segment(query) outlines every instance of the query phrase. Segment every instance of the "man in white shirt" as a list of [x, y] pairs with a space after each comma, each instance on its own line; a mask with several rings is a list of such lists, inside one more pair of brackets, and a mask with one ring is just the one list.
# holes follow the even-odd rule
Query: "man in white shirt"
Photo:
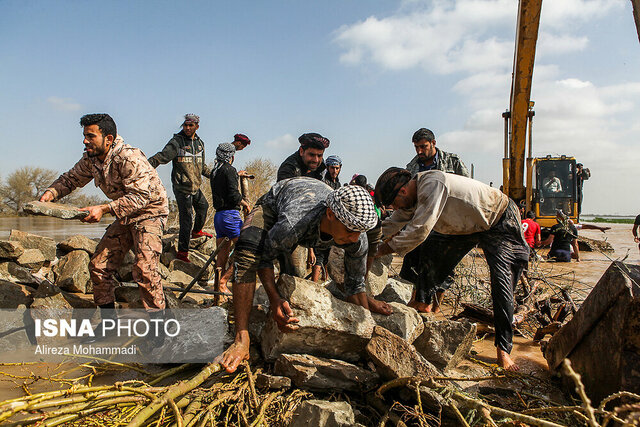
[[375, 194], [377, 205], [394, 209], [394, 213], [382, 223], [384, 239], [392, 238], [379, 247], [376, 258], [393, 252], [404, 255], [420, 245], [433, 230], [446, 237], [422, 246], [416, 290], [416, 303], [430, 304], [435, 292], [435, 287], [470, 250], [477, 245], [482, 249], [489, 264], [496, 333], [497, 361], [500, 366], [513, 370], [518, 369], [509, 354], [512, 350], [514, 301], [513, 291], [528, 261], [529, 247], [523, 236], [518, 209], [515, 203], [498, 190], [473, 179], [437, 171], [419, 172], [413, 179], [408, 169], [390, 168], [381, 175], [376, 185]]

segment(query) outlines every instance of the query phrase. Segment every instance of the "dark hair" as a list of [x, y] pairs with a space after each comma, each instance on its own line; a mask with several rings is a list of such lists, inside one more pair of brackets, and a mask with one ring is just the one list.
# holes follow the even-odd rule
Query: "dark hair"
[[367, 184], [367, 180], [366, 176], [362, 175], [357, 175], [353, 180], [353, 184], [356, 185], [366, 188]]
[[412, 140], [413, 143], [416, 143], [424, 139], [425, 139], [430, 142], [435, 140], [435, 136], [433, 132], [430, 130], [426, 128], [420, 128], [420, 129], [416, 131], [413, 135]]
[[526, 212], [526, 218], [532, 219], [536, 219], [534, 218], [536, 217], [534, 212], [530, 210]]
[[411, 173], [406, 169], [395, 167], [389, 167], [378, 179], [375, 188], [375, 201], [377, 206], [387, 206], [391, 204], [397, 195], [400, 189], [411, 180]]
[[84, 127], [92, 125], [97, 125], [101, 132], [104, 137], [112, 135], [115, 140], [117, 134], [117, 130], [115, 122], [111, 116], [105, 113], [97, 113], [95, 114], [87, 114], [81, 117], [80, 121], [80, 125]]

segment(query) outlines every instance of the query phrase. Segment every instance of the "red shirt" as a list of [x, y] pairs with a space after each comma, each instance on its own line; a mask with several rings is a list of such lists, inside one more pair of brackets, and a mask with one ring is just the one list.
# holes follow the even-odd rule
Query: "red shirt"
[[541, 234], [541, 228], [538, 223], [531, 219], [527, 218], [527, 219], [522, 220], [522, 226], [525, 239], [531, 248], [533, 248], [535, 244], [535, 236]]

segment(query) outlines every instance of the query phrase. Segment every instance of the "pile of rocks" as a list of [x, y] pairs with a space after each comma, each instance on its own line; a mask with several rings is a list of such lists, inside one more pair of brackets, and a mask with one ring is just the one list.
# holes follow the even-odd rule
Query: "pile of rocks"
[[[476, 332], [476, 324], [446, 320], [437, 320], [419, 313], [406, 305], [412, 295], [412, 284], [388, 276], [390, 259], [376, 260], [367, 278], [367, 292], [378, 299], [390, 303], [394, 312], [389, 316], [377, 314], [345, 301], [342, 292], [343, 262], [340, 250], [332, 250], [329, 265], [330, 283], [320, 284], [286, 275], [279, 276], [278, 288], [282, 297], [288, 300], [296, 317], [300, 318], [299, 329], [290, 333], [282, 333], [268, 314], [269, 304], [263, 288], [259, 286], [255, 294], [251, 318], [251, 334], [254, 346], [272, 369], [256, 378], [259, 385], [274, 389], [296, 387], [319, 394], [345, 391], [357, 393], [370, 391], [385, 381], [407, 376], [426, 377], [441, 375], [455, 368], [470, 351]], [[49, 238], [12, 230], [9, 239], [0, 241], [0, 308], [16, 308], [22, 306], [34, 308], [94, 308], [88, 264], [98, 242], [78, 234], [58, 243]], [[215, 239], [198, 238], [191, 241], [190, 264], [176, 259], [178, 230], [171, 230], [164, 236], [160, 270], [165, 285], [184, 286], [190, 282], [215, 249]], [[300, 405], [292, 425], [357, 425], [358, 413], [348, 402], [309, 400]], [[117, 289], [116, 297], [121, 307], [141, 307], [137, 288], [124, 286]], [[173, 292], [165, 291], [169, 307], [196, 307], [205, 302], [203, 296], [190, 296], [179, 302]], [[132, 281], [133, 253], [129, 251], [117, 275], [123, 282]], [[430, 406], [438, 407], [440, 396], [435, 392]], [[212, 267], [203, 277], [213, 277]]]
[[[99, 239], [91, 239], [83, 235], [74, 235], [61, 242], [56, 242], [50, 238], [11, 229], [9, 239], [0, 241], [0, 308], [17, 308], [21, 306], [31, 308], [35, 299], [38, 306], [64, 308], [88, 308], [95, 307], [92, 294], [93, 288], [89, 273], [89, 262], [98, 245]], [[191, 240], [190, 264], [176, 259], [178, 230], [170, 230], [163, 238], [163, 252], [161, 257], [160, 270], [164, 285], [183, 287], [190, 283], [215, 249], [215, 239], [200, 238]], [[121, 307], [138, 308], [142, 307], [138, 290], [134, 287], [123, 286], [116, 289], [116, 298]], [[179, 303], [173, 292], [166, 291], [165, 295], [170, 306], [192, 307], [214, 297], [192, 293]], [[129, 250], [115, 278], [123, 282], [133, 281], [132, 268], [135, 260], [133, 252]], [[202, 278], [204, 282], [214, 276], [211, 265]], [[200, 285], [195, 285], [194, 289], [203, 289]]]

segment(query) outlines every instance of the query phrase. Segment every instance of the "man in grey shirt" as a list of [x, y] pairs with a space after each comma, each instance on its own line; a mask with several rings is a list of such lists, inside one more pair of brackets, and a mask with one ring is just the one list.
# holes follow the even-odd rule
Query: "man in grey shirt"
[[[514, 202], [501, 192], [480, 182], [468, 178], [436, 171], [422, 172], [413, 177], [407, 169], [390, 168], [380, 176], [376, 185], [375, 193], [377, 205], [393, 208], [395, 212], [383, 222], [383, 236], [391, 239], [379, 247], [376, 257], [396, 252], [402, 256], [420, 246], [418, 280], [416, 284], [416, 302], [423, 303], [430, 301], [436, 291], [436, 287], [473, 247], [478, 245], [483, 251], [490, 269], [491, 285], [496, 333], [495, 340], [498, 364], [507, 369], [518, 369], [509, 356], [512, 348], [514, 302], [513, 291], [525, 266], [528, 262], [529, 248], [523, 236], [518, 209]], [[427, 238], [432, 242], [428, 245], [421, 245]]]
[[371, 197], [365, 189], [357, 186], [347, 186], [334, 190], [319, 180], [307, 177], [299, 177], [278, 182], [257, 202], [256, 206], [246, 219], [236, 246], [234, 266], [236, 278], [233, 287], [236, 332], [234, 342], [220, 357], [221, 364], [232, 373], [241, 362], [249, 358], [249, 342], [248, 323], [255, 289], [257, 273], [268, 295], [272, 314], [280, 329], [286, 332], [295, 330], [298, 319], [294, 318], [288, 302], [281, 298], [276, 287], [273, 262], [279, 255], [289, 253], [298, 245], [309, 248], [314, 247], [324, 249], [336, 246], [345, 249], [345, 291], [348, 301], [379, 313], [390, 315], [392, 311], [390, 306], [367, 296], [365, 292], [365, 275], [368, 246], [365, 232], [377, 225], [378, 217]]

